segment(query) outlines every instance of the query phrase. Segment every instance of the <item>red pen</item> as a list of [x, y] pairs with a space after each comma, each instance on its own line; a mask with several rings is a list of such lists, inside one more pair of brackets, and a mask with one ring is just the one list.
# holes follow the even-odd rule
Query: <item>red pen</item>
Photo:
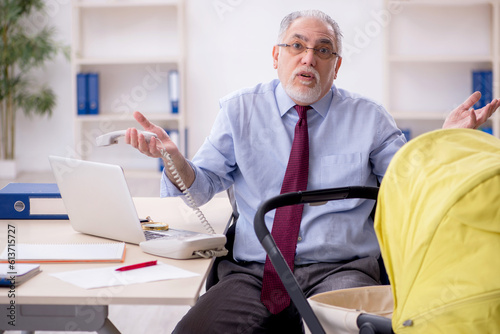
[[157, 260], [153, 260], [155, 261], [152, 261], [136, 264], [126, 266], [122, 267], [116, 269], [116, 271], [127, 271], [142, 268], [157, 265]]

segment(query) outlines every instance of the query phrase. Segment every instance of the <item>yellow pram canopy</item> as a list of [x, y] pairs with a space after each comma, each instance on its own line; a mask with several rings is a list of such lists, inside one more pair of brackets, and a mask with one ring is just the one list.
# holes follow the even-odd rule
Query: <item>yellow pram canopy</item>
[[418, 137], [406, 144], [394, 157], [381, 184], [376, 212], [375, 228], [389, 277], [394, 298], [393, 328], [396, 333], [500, 333], [500, 140], [481, 131], [465, 129], [450, 129], [434, 131]]

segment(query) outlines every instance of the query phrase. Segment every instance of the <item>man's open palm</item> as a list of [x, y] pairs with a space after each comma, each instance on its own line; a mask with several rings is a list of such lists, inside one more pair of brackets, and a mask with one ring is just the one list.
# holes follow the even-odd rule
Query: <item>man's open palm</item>
[[471, 109], [474, 104], [481, 98], [481, 92], [475, 92], [464, 102], [450, 113], [443, 124], [443, 129], [448, 128], [466, 128], [477, 129], [481, 125], [486, 122], [489, 117], [497, 110], [500, 105], [500, 99], [495, 99], [482, 108], [477, 110]]

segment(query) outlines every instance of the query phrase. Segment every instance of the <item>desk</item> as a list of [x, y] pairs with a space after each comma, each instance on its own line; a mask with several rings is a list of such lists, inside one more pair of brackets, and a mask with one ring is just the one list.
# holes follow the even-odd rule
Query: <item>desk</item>
[[[115, 304], [152, 305], [195, 305], [214, 259], [173, 260], [143, 253], [137, 245], [127, 244], [126, 256], [124, 265], [153, 260], [157, 259], [174, 266], [198, 273], [200, 276], [176, 280], [171, 280], [86, 290], [48, 275], [56, 272], [103, 267], [117, 264], [92, 263], [42, 264], [42, 272], [30, 280], [15, 288], [16, 327], [9, 325], [8, 311], [7, 307], [13, 298], [8, 298], [8, 288], [0, 289], [0, 303], [1, 310], [0, 330], [35, 330], [96, 331], [100, 333], [120, 333], [107, 318], [108, 305]], [[7, 242], [7, 228], [9, 224], [16, 227], [16, 243], [67, 243], [102, 242], [104, 239], [75, 232], [67, 220], [0, 220], [0, 249], [4, 248]], [[194, 212], [179, 198], [133, 198], [139, 217], [151, 216], [155, 221], [166, 222], [174, 228], [205, 232]], [[232, 217], [232, 209], [227, 197], [216, 197], [200, 208], [217, 233], [224, 233]], [[23, 319], [23, 313], [31, 317], [35, 311], [40, 310], [40, 304], [47, 307], [40, 312], [42, 316], [50, 317], [50, 321], [43, 321], [35, 326], [33, 318]], [[61, 315], [68, 316], [59, 323], [52, 317]], [[65, 328], [53, 328], [63, 326]]]

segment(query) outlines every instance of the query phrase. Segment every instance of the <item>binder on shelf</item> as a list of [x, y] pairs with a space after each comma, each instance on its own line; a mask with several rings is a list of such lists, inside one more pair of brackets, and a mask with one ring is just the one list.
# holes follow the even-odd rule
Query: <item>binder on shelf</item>
[[94, 115], [99, 113], [99, 73], [77, 73], [77, 115], [83, 115], [92, 114]]
[[88, 73], [87, 76], [88, 98], [88, 113], [92, 115], [98, 114], [99, 112], [99, 77], [98, 73]]
[[77, 114], [80, 115], [84, 115], [88, 113], [87, 104], [88, 104], [87, 99], [87, 74], [83, 73], [78, 73], [77, 76]]
[[490, 126], [485, 125], [480, 127], [479, 126], [479, 130], [480, 130], [491, 135], [493, 135], [493, 128]]
[[169, 96], [171, 104], [171, 112], [177, 115], [179, 108], [179, 75], [177, 70], [171, 70], [168, 75], [169, 85]]
[[406, 139], [406, 141], [412, 140], [411, 139], [411, 129], [407, 128], [403, 129], [401, 129], [402, 132]]
[[68, 215], [56, 183], [10, 183], [0, 190], [0, 219], [68, 219]]
[[493, 75], [491, 70], [478, 70], [472, 72], [472, 92], [480, 91], [482, 96], [478, 102], [474, 106], [475, 110], [483, 107], [490, 102], [493, 98]]

